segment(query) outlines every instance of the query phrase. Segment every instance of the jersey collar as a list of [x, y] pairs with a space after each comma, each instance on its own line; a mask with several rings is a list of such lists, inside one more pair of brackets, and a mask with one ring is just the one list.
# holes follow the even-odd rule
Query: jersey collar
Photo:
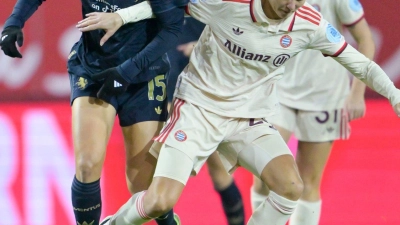
[[[250, 14], [253, 22], [256, 23], [267, 23], [269, 26], [269, 21], [262, 8], [261, 1], [262, 0], [251, 0], [250, 3]], [[296, 12], [291, 15], [291, 16], [287, 18], [278, 25], [278, 30], [281, 31], [289, 31], [289, 32], [293, 30], [293, 28], [295, 20], [295, 16]], [[277, 32], [276, 27], [274, 30], [270, 25], [271, 29], [267, 29], [272, 32]]]

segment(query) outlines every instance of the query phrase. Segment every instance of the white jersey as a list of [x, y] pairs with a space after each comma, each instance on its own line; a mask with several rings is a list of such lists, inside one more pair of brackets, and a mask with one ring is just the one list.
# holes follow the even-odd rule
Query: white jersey
[[[346, 98], [350, 89], [350, 81], [347, 70], [333, 59], [329, 57], [324, 57], [319, 51], [311, 50], [306, 50], [285, 64], [285, 72], [283, 77], [278, 83], [278, 95], [281, 103], [292, 108], [311, 111], [316, 110], [318, 111], [334, 109], [343, 107]], [[331, 24], [341, 32], [343, 26], [349, 26], [354, 24], [361, 20], [364, 16], [364, 12], [362, 6], [358, 0], [308, 0], [308, 2], [323, 15], [326, 20], [331, 22]]]
[[261, 6], [261, 0], [192, 0], [187, 9], [187, 13], [207, 25], [192, 53], [189, 64], [181, 74], [177, 84], [174, 96], [192, 103], [221, 116], [241, 118], [258, 118], [267, 117], [275, 113], [278, 103], [275, 92], [277, 79], [279, 79], [283, 71], [282, 65], [289, 59], [306, 49], [312, 49], [319, 50], [324, 55], [334, 57], [360, 79], [365, 80], [376, 90], [394, 102], [400, 102], [400, 94], [380, 67], [350, 46], [345, 41], [343, 36], [330, 24], [324, 19], [320, 13], [307, 3], [290, 16], [276, 24], [272, 25], [264, 13]]

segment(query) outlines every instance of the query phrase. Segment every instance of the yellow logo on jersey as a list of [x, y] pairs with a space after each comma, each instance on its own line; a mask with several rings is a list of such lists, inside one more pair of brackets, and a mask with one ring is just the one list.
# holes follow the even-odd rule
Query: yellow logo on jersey
[[88, 223], [85, 221], [81, 224], [82, 223], [77, 222], [77, 225], [93, 225], [94, 221], [94, 219], [92, 222]]
[[74, 50], [69, 54], [68, 59], [68, 60], [74, 55], [76, 54], [76, 51]]
[[155, 111], [159, 116], [161, 114], [162, 110], [159, 105], [156, 109], [155, 107]]
[[76, 86], [77, 85], [79, 89], [84, 90], [86, 87], [88, 83], [87, 79], [86, 79], [82, 77], [80, 77], [78, 81], [76, 82]]

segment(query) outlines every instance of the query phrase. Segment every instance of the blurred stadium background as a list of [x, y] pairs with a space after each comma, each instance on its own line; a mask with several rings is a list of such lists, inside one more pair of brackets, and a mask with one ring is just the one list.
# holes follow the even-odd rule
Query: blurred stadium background
[[[70, 48], [80, 35], [75, 28], [76, 22], [82, 19], [80, 1], [47, 1], [24, 27], [25, 43], [21, 50], [24, 57], [20, 59], [12, 59], [0, 53], [0, 225], [32, 225], [73, 224], [73, 216], [70, 204], [70, 186], [72, 181], [74, 168], [71, 133], [71, 114], [69, 104], [69, 83], [66, 71], [66, 61]], [[355, 225], [400, 224], [400, 121], [394, 114], [387, 100], [368, 90], [367, 113], [364, 119], [352, 122], [352, 135], [350, 141], [338, 141], [335, 145], [324, 178], [322, 187], [323, 207], [321, 225]], [[388, 74], [398, 87], [400, 87], [400, 26], [398, 18], [398, 2], [389, 0], [378, 1], [370, 0], [361, 0], [369, 23], [373, 29], [377, 49], [376, 60]], [[202, 169], [200, 175], [191, 179], [175, 210], [180, 214], [184, 225], [226, 225], [218, 197], [214, 192], [206, 168]], [[115, 126], [110, 142], [102, 181], [103, 201], [103, 216], [113, 213], [130, 197], [126, 189], [124, 173], [124, 156], [122, 136], [119, 126]], [[249, 189], [253, 180], [246, 171], [239, 169], [235, 174], [235, 179], [241, 190], [245, 203], [247, 218], [250, 214]], [[0, 29], [12, 10], [15, 0], [3, 0], [0, 9]], [[289, 145], [294, 150], [296, 144], [294, 139]]]

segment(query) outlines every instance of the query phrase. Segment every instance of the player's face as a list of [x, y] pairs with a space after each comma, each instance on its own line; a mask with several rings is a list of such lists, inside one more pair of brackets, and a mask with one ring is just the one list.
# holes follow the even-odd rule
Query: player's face
[[267, 17], [271, 19], [283, 19], [288, 17], [293, 13], [299, 8], [304, 5], [305, 1], [306, 0], [263, 0], [263, 9], [266, 14]]

